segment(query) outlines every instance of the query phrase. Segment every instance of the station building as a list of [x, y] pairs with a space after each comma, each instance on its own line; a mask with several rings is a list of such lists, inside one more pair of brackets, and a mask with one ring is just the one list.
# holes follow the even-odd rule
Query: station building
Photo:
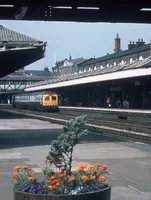
[[121, 50], [120, 41], [118, 33], [115, 39], [115, 50], [113, 54], [109, 54], [105, 56], [97, 58], [93, 58], [86, 60], [78, 65], [79, 71], [71, 74], [62, 74], [57, 78], [53, 80], [44, 81], [40, 83], [36, 83], [32, 85], [25, 89], [25, 91], [53, 90], [59, 93], [63, 97], [63, 101], [61, 101], [61, 104], [75, 106], [87, 106], [106, 107], [106, 99], [109, 98], [111, 99], [111, 105], [113, 108], [117, 107], [117, 104], [122, 103], [126, 98], [130, 104], [130, 108], [139, 109], [151, 109], [151, 84], [150, 80], [151, 76], [151, 59], [150, 55], [151, 49], [151, 44], [146, 44], [141, 38], [136, 42], [129, 42], [127, 50]]
[[53, 75], [56, 76], [65, 75], [69, 74], [67, 75], [71, 74], [70, 75], [74, 73], [77, 73], [79, 71], [79, 67], [78, 67], [81, 62], [82, 64], [85, 60], [85, 59], [81, 57], [82, 58], [75, 58], [74, 60], [70, 54], [69, 59], [65, 59], [61, 61], [56, 62], [54, 66], [52, 67]]

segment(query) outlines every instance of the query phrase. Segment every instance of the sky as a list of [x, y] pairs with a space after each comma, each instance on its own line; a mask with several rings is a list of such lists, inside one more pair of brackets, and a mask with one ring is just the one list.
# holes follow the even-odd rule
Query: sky
[[43, 70], [46, 65], [50, 70], [54, 64], [56, 58], [57, 61], [63, 60], [71, 55], [73, 59], [76, 58], [83, 57], [84, 59], [88, 59], [92, 57], [100, 57], [105, 55], [108, 53], [113, 53], [114, 49], [114, 40], [117, 33], [121, 39], [121, 49], [123, 50], [127, 49], [129, 41], [137, 41], [139, 38], [144, 40], [147, 43], [149, 43], [151, 39], [151, 25], [145, 24], [138, 24], [106, 23], [95, 23], [57, 22], [44, 22], [22, 21], [4, 21], [0, 20], [0, 25], [13, 30], [24, 34], [31, 37], [47, 42], [46, 57], [26, 67], [25, 69], [38, 70]]

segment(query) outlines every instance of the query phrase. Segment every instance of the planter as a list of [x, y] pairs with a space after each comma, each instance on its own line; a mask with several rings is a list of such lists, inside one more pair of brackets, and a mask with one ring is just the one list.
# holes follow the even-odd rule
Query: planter
[[111, 187], [107, 187], [107, 188], [100, 190], [96, 192], [82, 194], [72, 195], [46, 195], [36, 194], [32, 194], [16, 191], [14, 191], [14, 200], [110, 200], [111, 192]]

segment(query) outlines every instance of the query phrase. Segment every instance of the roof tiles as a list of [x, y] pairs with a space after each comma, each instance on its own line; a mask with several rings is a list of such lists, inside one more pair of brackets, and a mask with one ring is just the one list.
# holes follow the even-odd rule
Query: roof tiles
[[36, 39], [25, 35], [20, 33], [7, 28], [2, 26], [1, 24], [0, 26], [0, 42], [43, 42], [41, 41]]

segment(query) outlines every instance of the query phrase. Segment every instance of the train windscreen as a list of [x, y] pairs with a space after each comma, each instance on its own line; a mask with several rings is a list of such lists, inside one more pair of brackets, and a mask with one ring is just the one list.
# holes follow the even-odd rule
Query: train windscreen
[[52, 96], [52, 100], [56, 100], [56, 96]]

